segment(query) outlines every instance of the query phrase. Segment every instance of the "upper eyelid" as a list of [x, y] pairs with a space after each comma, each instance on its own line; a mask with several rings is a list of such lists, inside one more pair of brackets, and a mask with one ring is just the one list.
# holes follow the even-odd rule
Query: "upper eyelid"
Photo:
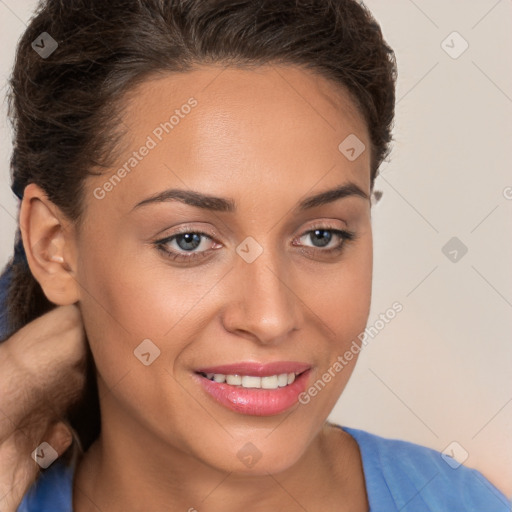
[[[180, 231], [159, 239], [154, 242], [161, 244], [169, 243], [174, 240], [179, 236], [184, 234], [191, 233], [198, 234], [211, 240], [212, 242], [219, 243], [217, 239], [217, 235], [212, 235], [206, 231], [202, 231], [199, 229], [193, 229], [185, 228]], [[300, 235], [295, 236], [293, 240], [299, 239], [309, 234], [317, 229], [321, 229], [334, 232], [338, 237], [344, 238], [343, 234], [339, 233], [348, 230], [338, 227], [334, 227], [327, 225], [319, 225], [310, 227], [299, 234]], [[351, 236], [354, 236], [355, 234], [351, 232]], [[204, 251], [198, 251], [201, 252], [207, 252], [208, 250]], [[186, 250], [185, 252], [182, 254], [186, 254]]]
[[[349, 229], [347, 222], [338, 218], [337, 220], [343, 222], [344, 226], [334, 226], [332, 221], [327, 220], [321, 221], [314, 221], [313, 225], [302, 231], [297, 236], [302, 236], [316, 229], [334, 230], [343, 231], [348, 231]], [[209, 232], [201, 228], [196, 228], [184, 225], [185, 227], [178, 228], [178, 231], [166, 236], [160, 238], [160, 240], [164, 240], [186, 233], [195, 233], [204, 235], [213, 239], [219, 238], [218, 230], [212, 230]]]

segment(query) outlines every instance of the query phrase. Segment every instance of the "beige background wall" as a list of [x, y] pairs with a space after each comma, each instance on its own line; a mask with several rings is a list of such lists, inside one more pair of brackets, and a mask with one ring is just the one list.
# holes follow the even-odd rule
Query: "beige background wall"
[[[379, 333], [369, 338], [348, 387], [332, 413], [331, 420], [389, 437], [401, 438], [440, 450], [449, 450], [467, 466], [475, 467], [512, 497], [512, 188], [512, 2], [508, 0], [366, 1], [380, 24], [387, 40], [396, 52], [399, 70], [394, 149], [375, 186], [385, 194], [373, 211], [375, 250], [373, 303], [369, 323]], [[4, 264], [11, 254], [16, 222], [17, 202], [9, 187], [8, 164], [11, 137], [3, 104], [0, 122], [0, 265]], [[4, 95], [16, 43], [36, 3], [30, 0], [0, 0], [0, 81]], [[398, 300], [404, 309], [383, 326], [376, 321]], [[443, 247], [455, 236], [454, 246]], [[463, 256], [462, 243], [468, 250]]]

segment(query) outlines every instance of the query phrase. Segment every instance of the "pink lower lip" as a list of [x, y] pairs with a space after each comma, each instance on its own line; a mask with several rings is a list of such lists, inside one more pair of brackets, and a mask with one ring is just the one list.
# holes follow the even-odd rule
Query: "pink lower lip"
[[197, 374], [196, 375], [204, 389], [218, 402], [230, 409], [243, 414], [260, 416], [275, 415], [284, 412], [298, 402], [298, 398], [299, 394], [305, 391], [310, 372], [310, 370], [307, 370], [297, 377], [293, 383], [285, 387], [274, 389], [246, 388], [212, 381], [201, 375]]

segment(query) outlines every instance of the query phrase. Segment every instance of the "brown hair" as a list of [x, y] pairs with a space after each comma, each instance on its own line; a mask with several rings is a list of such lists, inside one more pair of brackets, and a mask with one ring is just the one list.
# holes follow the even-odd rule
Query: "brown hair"
[[[10, 116], [14, 134], [11, 166], [13, 191], [20, 197], [28, 183], [37, 183], [69, 219], [80, 225], [83, 209], [82, 187], [86, 177], [112, 165], [122, 142], [119, 119], [125, 94], [152, 75], [169, 72], [187, 72], [202, 64], [220, 64], [243, 67], [282, 63], [306, 67], [347, 90], [366, 122], [371, 137], [371, 189], [381, 164], [389, 154], [395, 103], [396, 64], [393, 52], [384, 40], [378, 24], [364, 5], [354, 0], [41, 0], [18, 45], [8, 95]], [[27, 323], [56, 306], [47, 299], [23, 258], [12, 258], [3, 270], [12, 273], [7, 300], [9, 336]], [[88, 382], [84, 399], [69, 412], [69, 418], [78, 438], [72, 447], [86, 450], [99, 434], [100, 420], [94, 362], [88, 352]], [[53, 53], [43, 58], [31, 45], [45, 31], [59, 44]], [[22, 251], [19, 229], [16, 236], [16, 252]]]

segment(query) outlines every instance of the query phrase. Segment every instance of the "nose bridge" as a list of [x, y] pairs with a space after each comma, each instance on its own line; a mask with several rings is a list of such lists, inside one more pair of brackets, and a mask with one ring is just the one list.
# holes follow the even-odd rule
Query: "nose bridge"
[[237, 254], [234, 265], [234, 271], [232, 277], [236, 283], [232, 299], [225, 316], [226, 329], [233, 331], [245, 331], [256, 337], [262, 342], [266, 343], [275, 342], [282, 339], [298, 326], [300, 306], [297, 298], [293, 291], [293, 285], [290, 281], [291, 273], [275, 248], [264, 248], [253, 239], [248, 238], [237, 247]]

